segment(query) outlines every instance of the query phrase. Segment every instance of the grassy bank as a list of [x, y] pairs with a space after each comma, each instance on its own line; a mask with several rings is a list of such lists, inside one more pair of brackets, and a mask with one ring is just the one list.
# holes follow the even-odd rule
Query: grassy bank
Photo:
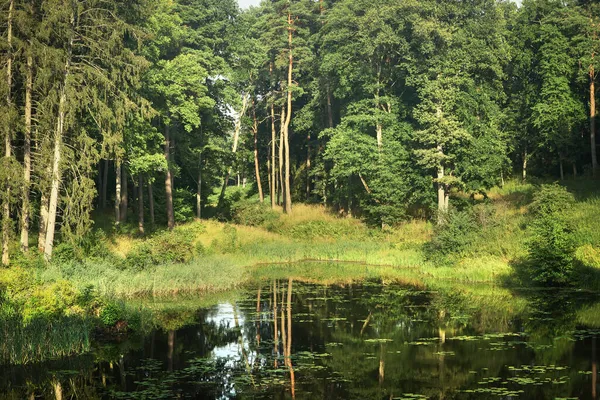
[[[433, 224], [425, 221], [414, 221], [392, 228], [381, 229], [369, 227], [357, 219], [338, 217], [321, 206], [296, 204], [292, 216], [255, 205], [246, 206], [234, 219], [238, 224], [210, 220], [193, 222], [176, 227], [173, 232], [159, 231], [144, 239], [134, 234], [115, 233], [99, 237], [97, 254], [82, 260], [59, 259], [47, 267], [37, 270], [41, 281], [68, 280], [81, 289], [92, 285], [101, 295], [128, 298], [143, 296], [166, 296], [179, 293], [224, 291], [238, 287], [257, 276], [268, 275], [268, 271], [299, 275], [311, 279], [359, 279], [366, 276], [425, 281], [482, 282], [504, 282], [514, 276], [512, 264], [526, 255], [526, 243], [530, 218], [527, 210], [537, 185], [511, 182], [491, 191], [488, 199], [455, 199], [458, 204], [471, 209], [477, 224], [477, 231], [466, 245], [450, 257], [443, 258], [432, 256], [429, 244], [435, 234]], [[600, 232], [595, 225], [595, 216], [600, 213], [600, 199], [596, 196], [595, 181], [573, 181], [568, 184], [570, 190], [575, 193], [577, 201], [569, 216], [575, 227], [578, 244], [577, 256], [579, 263], [600, 272]], [[312, 263], [301, 266], [291, 264], [303, 260], [353, 262], [371, 266], [350, 266], [331, 263]], [[600, 289], [600, 280], [595, 273], [583, 278], [586, 288]], [[283, 267], [268, 267], [280, 263], [290, 264]]]

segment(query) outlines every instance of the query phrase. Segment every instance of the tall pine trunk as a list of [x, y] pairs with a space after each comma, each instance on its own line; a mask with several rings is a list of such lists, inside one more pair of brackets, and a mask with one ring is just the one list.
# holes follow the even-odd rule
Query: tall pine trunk
[[[275, 199], [277, 189], [276, 188], [276, 139], [275, 116], [275, 109], [273, 99], [271, 99], [270, 109], [271, 117], [271, 159], [270, 166], [271, 164], [270, 179], [271, 183], [270, 188], [271, 208], [274, 209], [276, 202], [276, 197]], [[273, 64], [271, 61], [270, 66], [270, 76], [272, 76]]]
[[26, 253], [29, 249], [30, 201], [31, 171], [31, 143], [32, 121], [32, 102], [33, 80], [33, 57], [28, 54], [27, 61], [27, 69], [25, 101], [25, 118], [24, 141], [24, 178], [21, 221], [21, 250]]
[[[12, 83], [13, 77], [12, 64], [13, 60], [12, 47], [12, 29], [14, 4], [14, 0], [10, 0], [9, 5], [9, 9], [7, 21], [7, 43], [8, 47], [7, 68], [7, 86], [6, 105], [10, 114], [12, 107]], [[3, 205], [2, 232], [2, 265], [8, 265], [10, 261], [9, 252], [10, 230], [11, 221], [10, 214], [10, 186]], [[5, 145], [5, 156], [7, 159], [11, 157], [11, 132], [12, 124], [10, 116], [6, 122]]]
[[[62, 154], [62, 142], [63, 140], [67, 101], [67, 88], [71, 65], [71, 61], [73, 42], [73, 35], [70, 36], [67, 52], [67, 58], [64, 69], [64, 75], [59, 102], [57, 125], [54, 141], [54, 151], [52, 165], [52, 176], [51, 191], [48, 212], [48, 218], [44, 251], [46, 260], [49, 260], [52, 255], [56, 225], [60, 185], [61, 180], [60, 165]], [[74, 29], [75, 19], [73, 12], [71, 15], [71, 24]]]
[[271, 107], [271, 186], [270, 190], [271, 200], [271, 208], [274, 209], [276, 204], [277, 180], [276, 175], [277, 171], [276, 164], [276, 137], [275, 118], [274, 105], [272, 102]]
[[284, 166], [285, 158], [284, 160], [285, 141], [283, 120], [285, 119], [285, 108], [282, 108], [280, 120], [280, 127], [279, 150], [279, 189], [277, 199], [278, 204], [282, 205], [281, 197], [283, 197], [283, 202], [285, 202], [285, 193], [284, 170]]
[[255, 101], [253, 98], [252, 102], [253, 122], [253, 127], [252, 127], [254, 139], [254, 156], [255, 172], [256, 180], [258, 188], [260, 202], [263, 203], [264, 201], [264, 196], [263, 191], [260, 174], [260, 170], [258, 152], [258, 121], [256, 115], [255, 105]]
[[292, 49], [293, 39], [293, 23], [291, 13], [288, 12], [288, 65], [287, 88], [287, 107], [286, 116], [283, 133], [284, 133], [285, 153], [285, 183], [284, 188], [285, 192], [284, 199], [284, 213], [290, 214], [292, 211], [290, 172], [290, 160], [289, 137], [289, 128], [291, 120], [292, 110], [293, 59], [293, 53]]
[[165, 159], [167, 163], [167, 168], [165, 176], [166, 205], [167, 209], [167, 215], [168, 229], [171, 230], [173, 229], [175, 224], [174, 217], [173, 201], [172, 184], [172, 180], [170, 166], [169, 164], [170, 160], [170, 136], [169, 127], [167, 123], [165, 123], [165, 140], [164, 153]]

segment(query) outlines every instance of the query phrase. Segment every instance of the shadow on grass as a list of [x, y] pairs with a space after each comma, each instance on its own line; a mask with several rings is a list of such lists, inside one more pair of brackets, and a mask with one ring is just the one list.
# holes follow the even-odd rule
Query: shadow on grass
[[600, 293], [600, 269], [594, 267], [586, 264], [580, 261], [575, 261], [574, 265], [569, 277], [563, 282], [550, 282], [543, 284], [535, 281], [532, 276], [535, 271], [535, 266], [528, 258], [523, 257], [511, 261], [512, 273], [504, 276], [500, 284], [508, 289], [533, 289], [537, 290], [542, 289], [571, 289], [591, 291]]

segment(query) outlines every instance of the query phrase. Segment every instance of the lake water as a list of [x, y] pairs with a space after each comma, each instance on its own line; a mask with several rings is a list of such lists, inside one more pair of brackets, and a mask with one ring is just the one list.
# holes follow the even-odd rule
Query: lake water
[[376, 282], [327, 286], [285, 279], [263, 282], [210, 306], [195, 306], [195, 300], [190, 298], [158, 307], [155, 316], [157, 329], [145, 335], [123, 337], [119, 340], [93, 342], [91, 352], [70, 358], [22, 366], [0, 366], [0, 399], [105, 399], [391, 399], [598, 399], [598, 336], [600, 332], [600, 297], [596, 294], [571, 291], [515, 291], [487, 286], [454, 286], [431, 288]]

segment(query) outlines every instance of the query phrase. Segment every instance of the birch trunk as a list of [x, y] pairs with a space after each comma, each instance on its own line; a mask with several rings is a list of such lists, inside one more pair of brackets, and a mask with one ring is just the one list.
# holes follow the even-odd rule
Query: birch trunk
[[[441, 223], [442, 219], [442, 215], [448, 211], [448, 205], [447, 190], [443, 182], [443, 178], [445, 177], [445, 171], [443, 165], [440, 165], [438, 168], [437, 178], [438, 182], [438, 210], [439, 214], [438, 223]], [[438, 152], [443, 155], [443, 150], [441, 146], [438, 146]]]
[[121, 189], [120, 196], [121, 194], [120, 209], [120, 220], [123, 224], [127, 222], [128, 202], [128, 175], [127, 170], [123, 165], [121, 168], [122, 175], [121, 182]]
[[143, 186], [144, 184], [142, 175], [140, 174], [138, 178], [138, 188], [137, 192], [138, 196], [138, 231], [140, 235], [144, 235], [145, 231], [144, 220], [144, 203]]
[[[56, 226], [56, 222], [60, 184], [61, 180], [60, 165], [62, 154], [62, 141], [64, 133], [65, 115], [66, 117], [67, 88], [70, 72], [73, 41], [73, 36], [70, 37], [67, 53], [67, 59], [65, 63], [64, 76], [59, 102], [58, 117], [57, 126], [54, 143], [54, 152], [52, 166], [52, 181], [48, 212], [48, 218], [45, 243], [44, 249], [45, 257], [48, 261], [52, 256], [53, 246]], [[71, 15], [71, 24], [74, 29], [75, 19], [73, 12]]]
[[[44, 253], [45, 249], [45, 241], [48, 219], [48, 206], [49, 200], [44, 190], [41, 194], [40, 211], [40, 217], [38, 237], [38, 249], [40, 253]], [[45, 170], [47, 170], [46, 176], [50, 175], [49, 167]]]
[[172, 186], [172, 180], [169, 162], [170, 160], [170, 136], [169, 127], [167, 123], [165, 123], [165, 140], [164, 153], [165, 159], [167, 163], [167, 168], [165, 176], [166, 205], [167, 209], [167, 213], [168, 229], [171, 230], [173, 229], [175, 224], [174, 217], [173, 201]]
[[115, 215], [115, 224], [118, 226], [121, 220], [120, 213], [121, 207], [120, 202], [121, 204], [121, 180], [122, 176], [121, 169], [121, 163], [118, 158], [115, 162], [116, 180], [115, 203], [114, 207]]
[[[249, 96], [244, 93], [242, 104], [242, 108], [238, 117], [235, 124], [233, 140], [232, 153], [236, 155], [239, 141], [239, 136], [241, 128], [242, 119], [246, 112], [248, 106]], [[229, 167], [225, 176], [222, 187], [221, 192], [218, 203], [220, 208], [222, 207], [228, 182], [231, 174], [231, 167]]]
[[33, 80], [33, 58], [30, 54], [27, 58], [27, 73], [26, 82], [25, 105], [25, 118], [24, 141], [24, 181], [21, 220], [21, 250], [28, 253], [29, 247], [30, 203], [31, 169], [31, 149], [32, 115], [32, 102]]
[[528, 153], [526, 149], [523, 154], [522, 173], [522, 180], [525, 181], [527, 177], [527, 171], [528, 157]]
[[[7, 39], [8, 51], [6, 76], [7, 82], [7, 87], [6, 104], [10, 113], [12, 106], [12, 64], [13, 60], [12, 49], [12, 24], [14, 5], [14, 0], [10, 0], [7, 22]], [[3, 206], [2, 240], [2, 265], [7, 266], [10, 261], [9, 251], [10, 229], [10, 186], [6, 195], [6, 200]], [[5, 158], [11, 158], [11, 124], [10, 117], [6, 124], [5, 143]]]

